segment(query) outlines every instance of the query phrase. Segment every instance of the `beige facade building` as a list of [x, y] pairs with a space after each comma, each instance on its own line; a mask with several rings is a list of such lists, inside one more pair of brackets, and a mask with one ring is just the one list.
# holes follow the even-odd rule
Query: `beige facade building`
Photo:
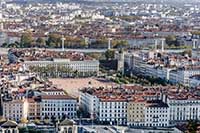
[[40, 119], [40, 103], [35, 101], [34, 99], [28, 99], [28, 105], [29, 103], [28, 110], [28, 118], [32, 120], [39, 119]]
[[143, 126], [150, 127], [165, 127], [169, 126], [169, 108], [167, 104], [160, 100], [152, 100], [148, 101], [143, 99], [137, 99], [128, 103], [127, 110], [127, 125], [135, 127], [139, 127]]
[[20, 121], [23, 117], [23, 119], [27, 119], [28, 113], [28, 101], [25, 99], [15, 99], [17, 100], [13, 100], [8, 102], [4, 102], [3, 105], [3, 116], [4, 118], [16, 121]]
[[144, 108], [145, 104], [145, 100], [140, 99], [142, 100], [137, 99], [139, 100], [133, 100], [129, 102], [128, 101], [127, 108], [127, 124], [130, 125], [144, 126], [145, 116]]

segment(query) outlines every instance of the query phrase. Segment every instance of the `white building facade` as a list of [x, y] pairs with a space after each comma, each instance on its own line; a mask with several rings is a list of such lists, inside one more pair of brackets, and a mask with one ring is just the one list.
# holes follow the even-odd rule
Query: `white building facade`
[[167, 104], [160, 101], [149, 105], [148, 106], [148, 102], [147, 105], [146, 105], [144, 110], [145, 114], [145, 119], [144, 126], [151, 127], [168, 127], [169, 125], [169, 108]]
[[99, 61], [95, 60], [90, 60], [78, 61], [74, 61], [59, 59], [55, 59], [52, 61], [25, 61], [24, 63], [26, 67], [34, 66], [37, 67], [42, 67], [51, 66], [55, 68], [55, 70], [53, 72], [55, 73], [56, 71], [57, 75], [62, 74], [60, 73], [59, 72], [57, 68], [56, 70], [56, 68], [61, 67], [68, 69], [72, 69], [70, 70], [74, 72], [77, 71], [79, 74], [80, 72], [83, 76], [92, 75], [98, 75], [99, 71]]
[[198, 75], [196, 75], [189, 78], [189, 86], [192, 87], [196, 87], [200, 86], [200, 76]]
[[42, 100], [40, 104], [40, 110], [41, 118], [44, 118], [46, 116], [50, 117], [53, 116], [57, 118], [62, 118], [64, 116], [68, 118], [75, 118], [76, 116], [77, 104], [77, 100], [68, 96], [64, 95], [44, 95], [43, 97], [42, 95]]
[[175, 70], [170, 72], [169, 81], [173, 83], [179, 83], [186, 86], [189, 86], [190, 82], [189, 78], [192, 76], [197, 75], [199, 75], [200, 73], [200, 69], [186, 69], [188, 70], [182, 69], [178, 69], [180, 70]]
[[80, 105], [85, 111], [91, 115], [97, 114], [96, 115], [99, 113], [99, 98], [95, 95], [93, 95], [89, 93], [85, 92], [81, 92], [79, 99]]
[[189, 120], [200, 120], [200, 100], [190, 99], [169, 99], [168, 97], [168, 103], [170, 110], [170, 124], [175, 124], [177, 122], [187, 122]]
[[103, 123], [109, 123], [111, 125], [126, 125], [127, 123], [127, 101], [125, 100], [121, 100], [115, 99], [111, 101], [110, 100], [106, 101], [108, 100], [102, 100], [100, 101], [99, 114], [98, 120]]

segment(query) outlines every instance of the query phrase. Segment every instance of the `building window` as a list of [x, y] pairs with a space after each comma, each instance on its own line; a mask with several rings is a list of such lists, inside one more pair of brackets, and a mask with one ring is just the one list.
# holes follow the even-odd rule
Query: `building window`
[[68, 133], [72, 133], [72, 127], [69, 127], [68, 129]]

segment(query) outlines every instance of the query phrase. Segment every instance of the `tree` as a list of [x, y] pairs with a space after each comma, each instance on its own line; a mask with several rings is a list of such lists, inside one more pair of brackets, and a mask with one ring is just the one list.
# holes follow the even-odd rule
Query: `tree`
[[44, 123], [47, 124], [50, 122], [49, 118], [44, 118]]
[[17, 41], [15, 41], [15, 44], [19, 46], [20, 46], [20, 43]]
[[31, 47], [33, 42], [32, 33], [30, 32], [26, 32], [22, 34], [21, 39], [21, 46], [24, 47]]
[[114, 59], [115, 51], [113, 50], [107, 50], [105, 53], [106, 60], [109, 60]]
[[197, 122], [198, 121], [192, 121], [192, 120], [188, 122], [187, 129], [189, 133], [196, 133], [197, 129], [197, 125], [198, 127]]
[[123, 48], [128, 47], [128, 42], [125, 40], [116, 40], [114, 41], [113, 39], [112, 44], [113, 48]]
[[39, 119], [35, 119], [34, 122], [35, 124], [39, 124], [40, 122], [40, 120]]
[[9, 45], [7, 43], [3, 43], [1, 47], [7, 47]]
[[25, 118], [21, 118], [20, 122], [23, 124], [29, 123], [27, 122], [29, 121]]
[[28, 132], [28, 129], [26, 127], [22, 127], [20, 128], [19, 129], [19, 133], [24, 133]]
[[193, 50], [189, 49], [182, 52], [182, 54], [183, 56], [188, 55], [190, 57], [192, 57], [192, 51]]
[[0, 122], [2, 122], [6, 121], [5, 117], [4, 119], [3, 117], [1, 120], [0, 118]]
[[166, 44], [168, 44], [170, 46], [174, 45], [175, 46], [179, 46], [179, 44], [177, 40], [176, 36], [172, 35], [170, 35], [166, 37]]
[[88, 53], [86, 54], [93, 58], [99, 60], [102, 56], [102, 54], [100, 53]]
[[73, 72], [74, 76], [74, 77], [78, 77], [78, 70], [76, 70]]
[[19, 45], [15, 43], [10, 43], [12, 44], [7, 45], [7, 47], [12, 48], [18, 48], [19, 46]]
[[193, 35], [200, 35], [200, 31], [195, 31], [191, 32], [192, 34]]
[[79, 46], [80, 44], [80, 48], [87, 48], [88, 47], [88, 43], [86, 43], [86, 41], [82, 39], [82, 41], [81, 39]]
[[45, 42], [44, 38], [40, 37], [36, 40], [36, 44], [40, 47], [44, 47], [45, 46]]
[[160, 57], [161, 59], [162, 55], [161, 53], [157, 53], [157, 57]]
[[107, 39], [102, 37], [103, 38], [100, 38], [93, 42], [91, 42], [90, 47], [93, 48], [107, 48], [108, 46], [108, 40]]
[[53, 47], [54, 48], [62, 46], [61, 45], [61, 35], [55, 34], [50, 34], [46, 43], [49, 47]]

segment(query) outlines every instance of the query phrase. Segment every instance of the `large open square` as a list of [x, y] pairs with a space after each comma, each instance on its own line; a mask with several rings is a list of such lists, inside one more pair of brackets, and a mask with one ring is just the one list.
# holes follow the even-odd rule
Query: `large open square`
[[109, 87], [117, 85], [114, 82], [106, 80], [107, 79], [93, 78], [69, 78], [65, 79], [59, 78], [54, 78], [56, 79], [51, 79], [49, 80], [53, 82], [53, 84], [54, 84], [58, 87], [63, 89], [69, 94], [75, 97], [78, 97], [79, 95], [79, 89], [86, 87], [96, 87], [94, 88], [99, 87]]

